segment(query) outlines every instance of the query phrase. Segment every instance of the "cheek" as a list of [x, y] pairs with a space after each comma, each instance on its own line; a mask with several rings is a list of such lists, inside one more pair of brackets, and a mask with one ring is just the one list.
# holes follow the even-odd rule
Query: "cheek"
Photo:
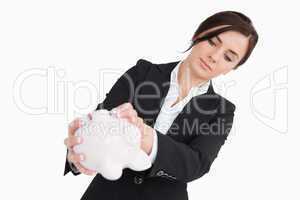
[[235, 62], [228, 62], [226, 61], [224, 65], [224, 69], [226, 70], [230, 70], [234, 68], [235, 67], [237, 63]]
[[215, 75], [217, 75], [221, 73], [227, 69], [228, 65], [229, 64], [224, 63], [226, 62], [220, 61], [217, 63], [218, 64], [213, 67], [213, 71], [211, 73]]
[[230, 71], [234, 66], [234, 64], [230, 63], [229, 63], [226, 61], [222, 62], [221, 62], [216, 69], [215, 74], [218, 74], [216, 75], [220, 74]]

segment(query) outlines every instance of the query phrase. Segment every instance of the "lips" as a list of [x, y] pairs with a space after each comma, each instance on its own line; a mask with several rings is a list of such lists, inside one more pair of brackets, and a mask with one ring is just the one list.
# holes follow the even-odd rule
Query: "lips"
[[201, 57], [200, 60], [203, 67], [211, 71], [212, 71], [212, 69]]

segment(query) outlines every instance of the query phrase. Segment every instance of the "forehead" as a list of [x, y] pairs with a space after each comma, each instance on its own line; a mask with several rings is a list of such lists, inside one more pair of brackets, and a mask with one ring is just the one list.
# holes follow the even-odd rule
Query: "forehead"
[[236, 31], [228, 31], [221, 33], [218, 35], [219, 37], [222, 41], [222, 45], [223, 45], [225, 49], [230, 49], [235, 52], [239, 55], [240, 59], [246, 54], [248, 46], [249, 40], [249, 38], [240, 33]]

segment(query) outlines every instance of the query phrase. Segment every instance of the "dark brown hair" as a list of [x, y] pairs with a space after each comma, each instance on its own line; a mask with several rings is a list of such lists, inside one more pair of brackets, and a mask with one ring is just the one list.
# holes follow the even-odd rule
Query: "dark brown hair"
[[[183, 51], [185, 52], [192, 48], [193, 46], [202, 41], [207, 40], [218, 35], [218, 34], [222, 33], [226, 31], [236, 31], [246, 36], [246, 37], [250, 36], [249, 39], [249, 43], [247, 51], [245, 55], [235, 67], [234, 69], [243, 64], [248, 58], [256, 45], [258, 39], [258, 35], [251, 21], [248, 17], [241, 13], [234, 11], [223, 11], [215, 14], [209, 17], [199, 25], [193, 36], [191, 41], [192, 43], [187, 50]], [[224, 26], [215, 30], [210, 31], [199, 38], [198, 35], [212, 28], [215, 28], [219, 26]]]

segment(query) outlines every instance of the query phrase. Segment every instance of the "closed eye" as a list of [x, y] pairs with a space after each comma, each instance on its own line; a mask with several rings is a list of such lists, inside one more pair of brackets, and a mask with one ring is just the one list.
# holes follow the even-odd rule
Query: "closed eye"
[[[233, 62], [233, 58], [232, 60], [227, 54], [224, 54], [224, 59], [228, 62]], [[208, 43], [212, 46], [217, 46], [215, 42], [210, 38], [209, 40], [208, 38]]]
[[208, 39], [209, 44], [212, 46], [216, 46], [216, 44], [211, 40], [213, 39]]
[[232, 62], [232, 59], [228, 58], [230, 57], [225, 54], [224, 57], [226, 61], [231, 62]]

